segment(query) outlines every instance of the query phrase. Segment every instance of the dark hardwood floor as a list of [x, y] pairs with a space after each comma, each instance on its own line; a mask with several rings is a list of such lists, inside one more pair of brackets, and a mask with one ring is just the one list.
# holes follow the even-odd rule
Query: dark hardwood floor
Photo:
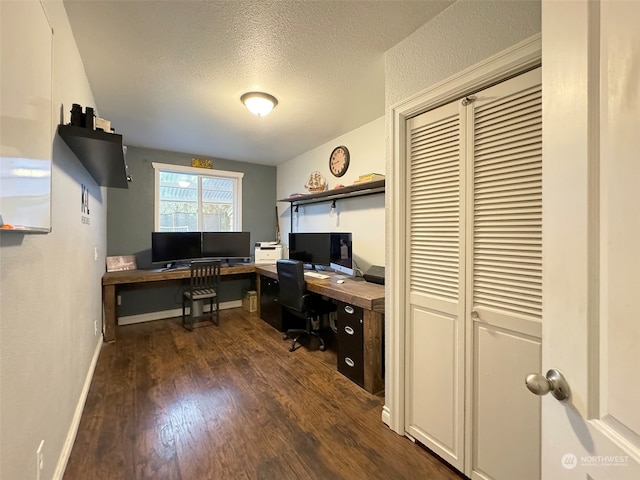
[[291, 353], [279, 332], [255, 316], [234, 308], [222, 312], [220, 326], [203, 327], [191, 332], [182, 329], [179, 318], [119, 327], [117, 342], [103, 347], [96, 369], [73, 449], [64, 476], [66, 480], [134, 479], [185, 480], [222, 479], [421, 479], [450, 480], [462, 478], [422, 448], [391, 431], [380, 419], [384, 399], [369, 394], [336, 371], [336, 353], [330, 349], [324, 352], [302, 347]]

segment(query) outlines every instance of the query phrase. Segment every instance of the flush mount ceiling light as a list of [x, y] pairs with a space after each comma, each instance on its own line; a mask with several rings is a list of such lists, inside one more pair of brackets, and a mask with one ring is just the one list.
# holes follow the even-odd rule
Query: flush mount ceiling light
[[250, 112], [258, 116], [267, 116], [278, 103], [277, 99], [273, 96], [269, 94], [261, 92], [249, 92], [242, 95], [240, 99]]

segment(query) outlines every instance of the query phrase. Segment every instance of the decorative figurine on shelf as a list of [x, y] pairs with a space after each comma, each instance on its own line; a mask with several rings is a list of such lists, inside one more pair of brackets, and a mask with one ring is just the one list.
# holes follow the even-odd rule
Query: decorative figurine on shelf
[[311, 173], [306, 185], [305, 186], [309, 193], [315, 193], [324, 192], [327, 188], [327, 184], [325, 179], [317, 170]]

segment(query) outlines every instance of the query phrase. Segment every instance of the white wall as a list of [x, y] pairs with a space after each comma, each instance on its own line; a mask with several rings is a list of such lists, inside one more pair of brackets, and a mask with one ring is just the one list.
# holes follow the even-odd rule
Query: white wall
[[[384, 117], [375, 120], [288, 161], [277, 167], [277, 199], [287, 198], [293, 193], [307, 193], [304, 187], [311, 172], [318, 170], [327, 180], [329, 188], [333, 188], [337, 184], [350, 185], [361, 175], [374, 172], [384, 174], [385, 162], [385, 146]], [[370, 265], [384, 265], [385, 251], [384, 233], [385, 229], [384, 194], [337, 200], [337, 215], [330, 216], [331, 202], [300, 206], [297, 217], [294, 215], [293, 232], [320, 232], [324, 231], [349, 232], [353, 233], [353, 248], [354, 258], [360, 268], [365, 271]], [[350, 165], [345, 175], [338, 178], [333, 176], [329, 170], [329, 157], [333, 149], [340, 145], [346, 145], [350, 153]], [[291, 230], [291, 209], [289, 203], [278, 202], [278, 209], [282, 243], [288, 246], [288, 234]]]
[[[44, 464], [43, 479], [52, 479], [60, 458], [64, 459], [72, 440], [74, 416], [101, 339], [101, 335], [94, 335], [94, 320], [101, 331], [102, 317], [100, 278], [104, 271], [106, 244], [106, 189], [98, 187], [63, 141], [54, 133], [52, 181], [52, 233], [46, 234], [1, 233], [0, 241], [0, 478], [9, 480], [34, 479], [36, 474], [36, 448], [44, 440]], [[61, 0], [45, 1], [45, 9], [54, 30], [53, 126], [60, 124], [60, 111], [64, 112], [64, 123], [68, 122], [72, 103], [95, 106], [91, 92]], [[81, 223], [81, 184], [89, 188], [90, 225]], [[25, 25], [24, 42], [30, 41], [29, 26]], [[94, 248], [98, 248], [98, 259], [94, 262]]]
[[414, 95], [439, 81], [443, 80], [484, 59], [539, 32], [541, 28], [541, 0], [460, 0], [385, 53], [385, 104], [387, 108]]

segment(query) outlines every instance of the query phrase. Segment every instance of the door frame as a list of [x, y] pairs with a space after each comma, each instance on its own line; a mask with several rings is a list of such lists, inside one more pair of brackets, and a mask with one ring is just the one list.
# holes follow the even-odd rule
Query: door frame
[[[389, 254], [385, 309], [387, 322], [385, 329], [386, 343], [385, 404], [382, 411], [382, 421], [398, 434], [405, 435], [405, 377], [406, 373], [405, 350], [405, 331], [407, 324], [407, 288], [408, 282], [406, 268], [408, 247], [404, 235], [407, 211], [405, 199], [407, 192], [406, 186], [407, 174], [406, 122], [409, 118], [499, 82], [540, 65], [542, 61], [542, 34], [537, 34], [464, 70], [453, 76], [422, 91], [390, 108], [391, 158], [386, 170], [387, 178], [385, 201], [387, 205], [387, 216], [386, 243]], [[468, 392], [464, 395], [466, 403]]]

